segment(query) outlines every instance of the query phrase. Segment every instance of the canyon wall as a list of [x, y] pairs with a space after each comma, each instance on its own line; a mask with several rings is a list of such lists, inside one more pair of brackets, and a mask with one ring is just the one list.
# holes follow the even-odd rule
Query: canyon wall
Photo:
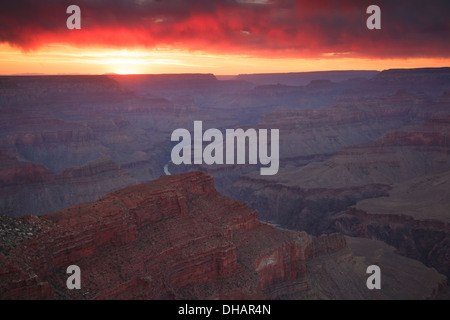
[[[199, 171], [171, 176], [164, 176], [151, 183], [129, 187], [113, 192], [94, 202], [76, 205], [59, 212], [39, 216], [26, 216], [16, 219], [0, 215], [0, 231], [2, 235], [0, 245], [0, 298], [6, 299], [230, 299], [323, 298], [325, 283], [331, 279], [338, 286], [344, 287], [347, 277], [362, 279], [354, 290], [357, 294], [352, 298], [388, 297], [390, 293], [376, 294], [364, 289], [364, 272], [358, 272], [365, 264], [348, 249], [346, 240], [340, 233], [313, 237], [304, 232], [280, 230], [258, 221], [256, 212], [242, 202], [223, 196], [215, 190], [212, 177]], [[441, 291], [445, 279], [434, 271], [421, 267], [426, 275], [427, 288], [422, 297], [433, 297]], [[66, 267], [77, 264], [82, 272], [82, 290], [68, 290], [66, 286]], [[328, 261], [334, 264], [329, 273], [321, 278], [312, 277], [321, 261]], [[346, 277], [339, 277], [343, 270], [347, 270]], [[340, 297], [328, 292], [328, 298]]]

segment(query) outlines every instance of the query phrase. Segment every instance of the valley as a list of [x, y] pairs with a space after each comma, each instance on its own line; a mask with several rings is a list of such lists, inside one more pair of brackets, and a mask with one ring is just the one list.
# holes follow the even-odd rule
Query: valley
[[[91, 274], [91, 298], [220, 298], [224, 297], [309, 299], [386, 298], [435, 298], [448, 289], [449, 261], [450, 91], [450, 67], [375, 71], [343, 71], [311, 73], [240, 75], [224, 79], [210, 74], [64, 76], [0, 76], [0, 214], [9, 216], [5, 226], [20, 221], [31, 224], [43, 232], [42, 240], [29, 239], [32, 251], [10, 247], [11, 243], [2, 243], [2, 254], [13, 249], [19, 260], [3, 257], [2, 263], [11, 272], [19, 272], [24, 283], [33, 282], [33, 289], [8, 289], [10, 299], [16, 294], [65, 298], [60, 281], [34, 258], [50, 259], [59, 273], [70, 259], [100, 266]], [[249, 165], [249, 161], [228, 164], [184, 163], [171, 162], [171, 152], [177, 142], [170, 139], [174, 129], [185, 128], [192, 133], [194, 121], [202, 121], [204, 128], [229, 129], [279, 130], [278, 172], [273, 175], [261, 175], [262, 164]], [[365, 283], [365, 264], [371, 261], [385, 265], [390, 289], [382, 292], [370, 292], [356, 283]], [[162, 267], [148, 263], [157, 256], [162, 265], [171, 265], [174, 273], [155, 285], [143, 275], [133, 276], [134, 268], [148, 268], [159, 274]], [[214, 257], [219, 265], [209, 266], [207, 276], [193, 267], [191, 284], [176, 259], [181, 253], [193, 266]], [[92, 255], [95, 251], [107, 261], [127, 254], [128, 248], [132, 263], [123, 268], [119, 276], [111, 271], [126, 262], [102, 262]], [[169, 200], [148, 195], [132, 206], [129, 202], [143, 192], [142, 188], [167, 194]], [[61, 248], [49, 249], [51, 257], [36, 249], [40, 240], [60, 242]], [[63, 247], [76, 240], [80, 247], [71, 252], [76, 258], [57, 256]], [[188, 179], [202, 199], [177, 191]], [[122, 283], [101, 290], [95, 280], [99, 269], [104, 270], [105, 283]], [[16, 269], [16, 263], [23, 264], [25, 260], [41, 281], [34, 283], [30, 272]], [[280, 269], [263, 265], [270, 255], [284, 264]], [[182, 241], [177, 223], [182, 223], [193, 231]], [[144, 239], [162, 246], [146, 256], [148, 244]], [[73, 236], [64, 235], [63, 229], [76, 225]], [[79, 234], [94, 231], [99, 235], [84, 239]], [[103, 231], [96, 219], [103, 219], [108, 226]], [[326, 240], [323, 249], [318, 249], [321, 237]], [[70, 218], [69, 209], [81, 213]], [[164, 255], [165, 250], [175, 250], [172, 255]], [[409, 270], [410, 277], [404, 276], [402, 270]], [[160, 289], [147, 293], [149, 286]], [[268, 225], [278, 225], [283, 232]], [[169, 249], [176, 242], [180, 247]], [[249, 292], [241, 291], [248, 284]], [[106, 197], [108, 206], [101, 205]], [[229, 289], [219, 289], [226, 283]]]

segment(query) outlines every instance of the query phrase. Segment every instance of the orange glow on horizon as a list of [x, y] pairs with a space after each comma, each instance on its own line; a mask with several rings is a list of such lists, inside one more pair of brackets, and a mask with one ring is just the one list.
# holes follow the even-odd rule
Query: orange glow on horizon
[[99, 47], [82, 48], [63, 45], [48, 45], [36, 51], [25, 52], [5, 44], [0, 44], [0, 75], [25, 74], [103, 74], [107, 73], [128, 74], [190, 73], [212, 73], [218, 75], [230, 75], [246, 73], [304, 72], [309, 71], [344, 70], [382, 70], [396, 68], [444, 67], [450, 65], [450, 58], [392, 58], [388, 59], [339, 57], [335, 57], [331, 54], [325, 54], [320, 58], [273, 58], [244, 55], [214, 54], [164, 48], [149, 49], [143, 48], [128, 50], [111, 49]]

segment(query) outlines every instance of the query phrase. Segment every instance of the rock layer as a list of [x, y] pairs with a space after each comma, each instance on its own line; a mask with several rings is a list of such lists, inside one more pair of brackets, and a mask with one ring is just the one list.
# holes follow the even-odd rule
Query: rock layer
[[[96, 202], [80, 204], [59, 212], [38, 217], [26, 216], [18, 220], [26, 226], [33, 226], [33, 236], [3, 242], [1, 248], [2, 275], [0, 283], [2, 298], [89, 298], [95, 299], [118, 298], [275, 298], [283, 294], [307, 290], [309, 286], [306, 277], [306, 261], [323, 252], [340, 250], [346, 246], [342, 236], [330, 236], [328, 240], [317, 241], [305, 233], [299, 232], [280, 231], [271, 226], [259, 223], [256, 211], [250, 209], [243, 203], [221, 195], [215, 190], [212, 177], [199, 172], [173, 176], [164, 176], [149, 184], [129, 187], [109, 194]], [[65, 288], [65, 269], [72, 264], [79, 265], [82, 271], [83, 291], [70, 291]]]
[[[132, 186], [109, 194], [97, 201], [73, 206], [62, 211], [41, 216], [26, 216], [16, 219], [4, 216], [0, 221], [0, 233], [5, 234], [0, 243], [0, 298], [5, 299], [252, 299], [337, 298], [351, 298], [390, 297], [391, 292], [373, 294], [364, 288], [363, 262], [346, 247], [346, 240], [340, 233], [313, 237], [303, 232], [282, 230], [258, 221], [256, 211], [251, 209], [244, 203], [224, 196], [216, 191], [212, 177], [202, 172], [192, 172], [184, 174], [164, 176], [148, 184]], [[419, 267], [426, 276], [419, 286], [420, 290], [427, 285], [422, 297], [434, 297], [444, 285], [446, 279], [434, 271]], [[81, 290], [68, 290], [66, 286], [66, 268], [74, 264], [81, 268]], [[323, 261], [332, 263], [327, 274], [317, 274], [317, 268]], [[352, 296], [345, 293], [348, 278], [361, 279], [347, 293], [359, 293]], [[336, 292], [322, 292], [330, 280], [336, 287]]]

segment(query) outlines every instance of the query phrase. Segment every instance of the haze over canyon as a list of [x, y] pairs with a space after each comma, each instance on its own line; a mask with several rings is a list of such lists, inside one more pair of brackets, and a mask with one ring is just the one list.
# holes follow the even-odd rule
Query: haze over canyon
[[[375, 71], [334, 71], [269, 74], [245, 74], [223, 77], [211, 74], [0, 76], [0, 298], [7, 299], [350, 299], [445, 299], [449, 298], [450, 247], [450, 67]], [[203, 131], [214, 127], [222, 132], [231, 129], [279, 130], [279, 169], [274, 175], [260, 175], [263, 163], [176, 164], [171, 161], [171, 151], [177, 142], [170, 139], [175, 129], [186, 128], [193, 135], [195, 121], [202, 121]], [[84, 274], [82, 290], [67, 290], [65, 268], [72, 264], [79, 265]], [[381, 266], [382, 290], [368, 290], [366, 268], [373, 264]]]

